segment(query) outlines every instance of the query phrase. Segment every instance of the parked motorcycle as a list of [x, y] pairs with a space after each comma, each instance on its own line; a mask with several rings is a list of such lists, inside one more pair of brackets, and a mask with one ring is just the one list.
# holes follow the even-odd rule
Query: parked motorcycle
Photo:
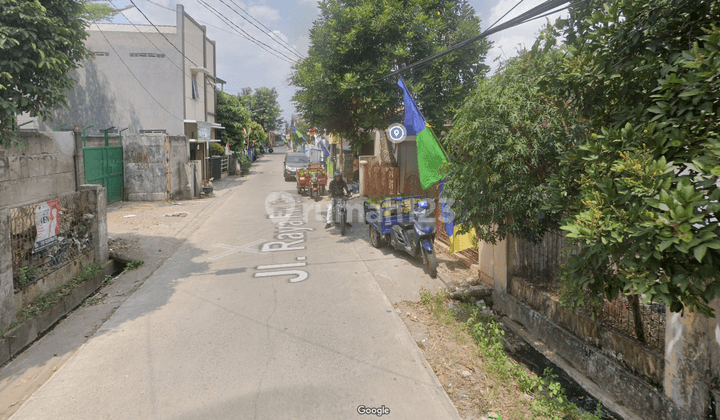
[[347, 214], [347, 200], [352, 196], [349, 193], [348, 195], [335, 198], [335, 204], [333, 212], [333, 222], [340, 225], [341, 232], [341, 236], [345, 236], [346, 232]]
[[[437, 263], [434, 248], [434, 241], [436, 234], [435, 218], [430, 217], [430, 207], [426, 199], [416, 202], [415, 207], [412, 211], [413, 216], [411, 220], [403, 220], [392, 226], [390, 233], [390, 244], [397, 250], [402, 250], [413, 256], [422, 255], [423, 263], [427, 265], [430, 276], [435, 279], [437, 273]], [[405, 207], [401, 202], [400, 207]]]
[[317, 174], [313, 173], [310, 180], [310, 185], [308, 189], [310, 198], [315, 200], [316, 201], [320, 200], [320, 195], [321, 195], [319, 178], [318, 178]]

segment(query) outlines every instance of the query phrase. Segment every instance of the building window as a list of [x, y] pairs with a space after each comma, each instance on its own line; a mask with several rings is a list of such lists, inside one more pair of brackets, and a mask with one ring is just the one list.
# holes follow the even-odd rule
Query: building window
[[191, 78], [192, 86], [192, 99], [199, 99], [199, 97], [198, 84], [196, 79], [193, 74], [193, 77]]
[[130, 57], [145, 58], [165, 58], [165, 54], [159, 53], [129, 53]]

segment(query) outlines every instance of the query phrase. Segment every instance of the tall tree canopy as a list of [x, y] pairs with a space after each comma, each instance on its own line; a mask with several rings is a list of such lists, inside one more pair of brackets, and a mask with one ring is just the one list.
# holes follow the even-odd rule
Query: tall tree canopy
[[457, 127], [450, 135], [448, 148], [455, 157], [449, 168], [453, 175], [445, 190], [453, 198], [457, 221], [479, 227], [482, 238], [492, 240], [510, 233], [536, 241], [549, 226], [560, 227], [579, 244], [578, 252], [571, 256], [562, 275], [566, 286], [565, 303], [575, 306], [621, 295], [663, 302], [676, 312], [686, 308], [710, 314], [709, 302], [720, 295], [720, 230], [717, 214], [720, 209], [720, 189], [716, 183], [720, 172], [720, 134], [717, 93], [720, 74], [720, 28], [720, 2], [688, 0], [591, 0], [571, 8], [570, 17], [547, 29], [531, 51], [508, 63], [505, 70], [477, 89], [455, 118]]
[[251, 110], [251, 116], [252, 120], [260, 124], [265, 132], [275, 130], [281, 127], [281, 120], [280, 115], [282, 111], [277, 100], [278, 94], [275, 88], [259, 87], [253, 92], [252, 88], [247, 87], [242, 89], [238, 96], [241, 102]]
[[51, 109], [66, 104], [66, 93], [74, 86], [74, 80], [67, 75], [69, 71], [78, 67], [81, 60], [88, 57], [89, 53], [84, 46], [84, 40], [87, 35], [84, 29], [84, 22], [80, 16], [84, 11], [82, 2], [74, 0], [0, 0], [0, 84], [0, 138], [6, 146], [12, 139], [12, 131], [18, 114], [27, 113], [32, 117], [49, 118]]
[[246, 137], [243, 131], [243, 128], [247, 129], [250, 125], [250, 113], [246, 106], [242, 105], [240, 101], [236, 96], [225, 93], [221, 91], [217, 91], [217, 122], [223, 126], [226, 130], [220, 130], [220, 137], [223, 143], [229, 141], [231, 150], [236, 151], [242, 150], [245, 146], [245, 141]]
[[[360, 130], [384, 129], [392, 122], [401, 121], [402, 94], [394, 79], [379, 80], [382, 76], [405, 65], [440, 51], [449, 46], [480, 33], [480, 21], [466, 1], [454, 0], [324, 0], [319, 3], [320, 13], [310, 32], [311, 43], [307, 58], [295, 65], [291, 80], [298, 89], [293, 99], [297, 104], [297, 110], [314, 126], [325, 129], [357, 142], [361, 137]], [[404, 76], [409, 87], [414, 91], [426, 120], [438, 133], [477, 82], [489, 69], [483, 62], [490, 45], [489, 41], [482, 40], [423, 67], [419, 67]]]

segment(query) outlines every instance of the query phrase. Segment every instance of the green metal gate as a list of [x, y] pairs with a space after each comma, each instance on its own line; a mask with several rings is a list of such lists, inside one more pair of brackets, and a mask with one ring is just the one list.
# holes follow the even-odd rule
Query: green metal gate
[[106, 147], [88, 148], [83, 149], [85, 176], [86, 182], [90, 184], [100, 184], [106, 187], [108, 205], [122, 200], [124, 196], [124, 180], [123, 147], [109, 147], [106, 140]]

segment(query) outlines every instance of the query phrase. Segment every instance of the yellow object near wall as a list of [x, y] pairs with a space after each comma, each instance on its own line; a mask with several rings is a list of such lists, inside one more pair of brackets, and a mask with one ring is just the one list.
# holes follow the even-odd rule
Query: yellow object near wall
[[[453, 253], [460, 252], [471, 248], [475, 246], [477, 239], [475, 229], [473, 229], [469, 232], [464, 234], [453, 234], [450, 238], [450, 252]], [[458, 227], [456, 226], [454, 230], [457, 231]]]

